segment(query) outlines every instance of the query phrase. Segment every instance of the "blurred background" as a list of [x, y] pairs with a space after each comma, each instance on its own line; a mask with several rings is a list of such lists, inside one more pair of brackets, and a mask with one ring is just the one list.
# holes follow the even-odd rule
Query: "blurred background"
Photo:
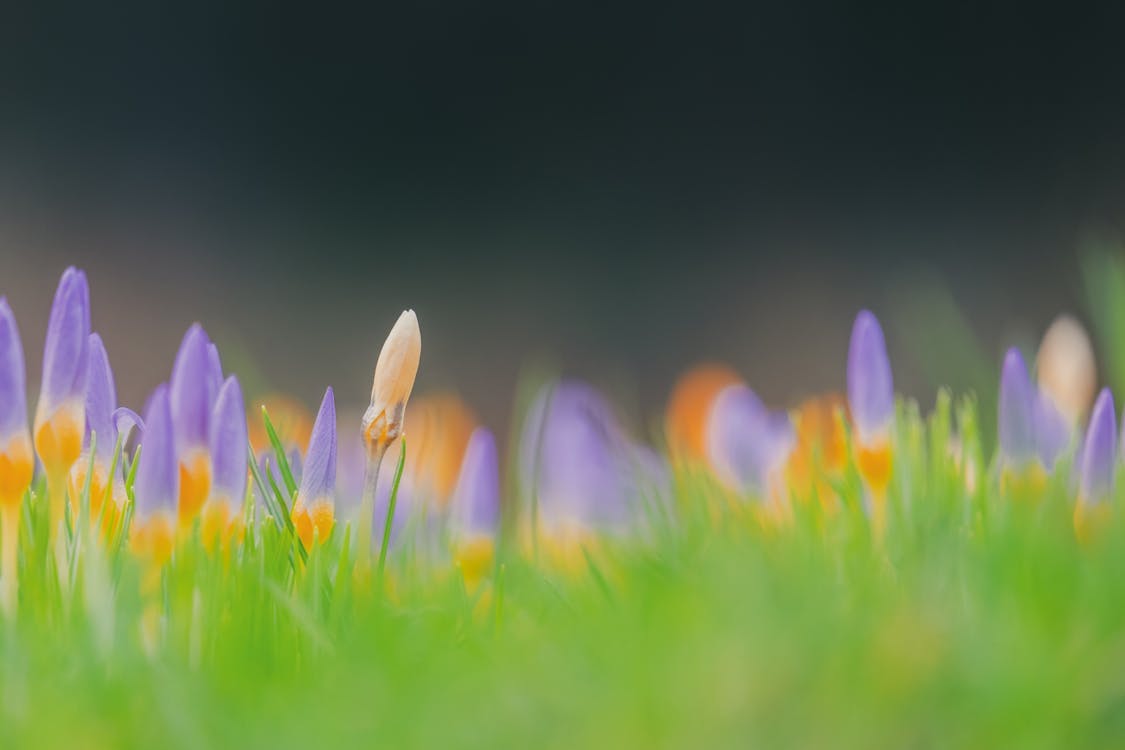
[[1007, 343], [1033, 344], [1057, 311], [1088, 317], [1079, 250], [1089, 241], [1114, 241], [1125, 222], [1125, 69], [1120, 52], [1121, 11], [1040, 10], [1026, 4], [767, 3], [669, 8], [541, 1], [482, 5], [431, 0], [353, 13], [324, 6], [100, 4], [74, 9], [6, 9], [0, 37], [0, 286], [17, 310], [35, 383], [51, 293], [64, 266], [78, 264], [90, 272], [95, 324], [107, 343], [124, 401], [135, 406], [167, 375], [180, 337], [192, 320], [201, 320], [253, 392], [284, 389], [313, 404], [328, 383], [344, 406], [365, 402], [378, 347], [401, 308], [417, 310], [425, 339], [419, 389], [456, 388], [491, 424], [504, 427], [521, 367], [543, 362], [606, 384], [639, 416], [659, 410], [678, 372], [705, 357], [729, 361], [772, 403], [790, 404], [807, 392], [842, 388], [848, 331], [857, 308], [868, 305], [885, 321], [900, 388], [931, 402], [934, 383], [973, 377], [950, 343], [971, 339], [977, 356], [994, 367]]

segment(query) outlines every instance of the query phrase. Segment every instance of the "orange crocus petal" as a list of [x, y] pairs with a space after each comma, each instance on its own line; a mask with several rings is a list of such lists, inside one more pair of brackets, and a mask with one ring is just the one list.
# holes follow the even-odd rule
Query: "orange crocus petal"
[[[459, 396], [443, 393], [414, 399], [406, 415], [404, 433], [408, 435], [406, 465], [421, 496], [432, 496], [440, 508], [444, 507], [456, 484], [465, 450], [478, 421], [470, 407]], [[379, 439], [378, 435], [368, 435], [368, 441]]]
[[315, 538], [321, 543], [325, 542], [330, 535], [334, 525], [334, 506], [329, 500], [318, 499], [306, 505], [299, 496], [292, 511], [292, 519], [298, 535], [306, 549], [311, 549]]
[[694, 368], [682, 376], [674, 387], [666, 410], [665, 430], [669, 448], [673, 456], [680, 460], [706, 461], [707, 426], [711, 406], [716, 396], [726, 387], [741, 382], [741, 378], [731, 369], [723, 365], [705, 364]]
[[210, 552], [219, 549], [228, 549], [234, 540], [242, 533], [244, 526], [241, 514], [236, 511], [233, 504], [224, 498], [210, 498], [203, 507], [201, 514], [201, 536], [204, 544]]
[[856, 462], [859, 473], [874, 493], [880, 496], [884, 494], [889, 483], [892, 470], [892, 457], [889, 444], [884, 440], [871, 446], [856, 445]]
[[63, 405], [47, 419], [36, 427], [35, 436], [35, 448], [49, 476], [62, 476], [67, 472], [81, 454], [84, 428], [84, 406], [80, 403]]
[[305, 405], [292, 397], [282, 394], [271, 394], [259, 400], [256, 408], [251, 409], [247, 419], [248, 437], [256, 455], [271, 447], [260, 410], [264, 407], [281, 442], [287, 448], [294, 446], [299, 448], [303, 454], [307, 449], [312, 428], [313, 415]]
[[795, 410], [794, 421], [797, 443], [790, 457], [788, 472], [790, 483], [796, 497], [803, 500], [811, 497], [814, 489], [821, 504], [828, 510], [835, 509], [837, 502], [829, 478], [840, 477], [846, 462], [846, 435], [847, 405], [843, 395], [830, 393], [807, 400]]
[[130, 535], [130, 547], [135, 554], [158, 568], [170, 559], [174, 548], [175, 540], [175, 521], [168, 512], [160, 512], [147, 519], [134, 521]]
[[178, 507], [180, 523], [189, 523], [196, 517], [210, 493], [211, 485], [211, 464], [209, 455], [204, 450], [198, 449], [189, 453], [180, 463], [180, 477]]
[[25, 432], [11, 437], [0, 455], [0, 503], [9, 504], [19, 504], [33, 477], [34, 466], [30, 440]]

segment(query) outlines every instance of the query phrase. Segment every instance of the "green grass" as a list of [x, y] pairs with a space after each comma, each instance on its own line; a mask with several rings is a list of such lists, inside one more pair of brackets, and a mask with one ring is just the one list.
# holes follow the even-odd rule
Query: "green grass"
[[147, 653], [140, 636], [140, 568], [127, 549], [105, 549], [80, 533], [73, 589], [60, 590], [47, 547], [41, 499], [32, 495], [25, 506], [19, 617], [0, 626], [0, 747], [72, 748], [321, 747], [1113, 747], [1125, 743], [1125, 523], [1119, 513], [1097, 543], [1083, 548], [1074, 541], [1067, 463], [1040, 492], [1008, 497], [984, 466], [972, 492], [948, 449], [955, 428], [970, 459], [979, 462], [975, 405], [941, 396], [933, 415], [923, 418], [914, 404], [900, 404], [887, 535], [882, 545], [871, 538], [862, 508], [862, 486], [851, 468], [840, 482], [841, 511], [827, 516], [816, 503], [798, 502], [792, 523], [766, 527], [699, 475], [676, 477], [676, 518], [629, 539], [591, 545], [578, 571], [553, 571], [528, 559], [514, 543], [500, 545], [498, 574], [478, 592], [468, 593], [440, 546], [400, 545], [390, 551], [386, 586], [378, 585], [374, 562], [355, 562], [343, 526], [303, 561], [288, 530], [265, 515], [229, 560], [206, 554], [196, 537], [185, 541], [163, 574], [163, 636], [154, 653]]

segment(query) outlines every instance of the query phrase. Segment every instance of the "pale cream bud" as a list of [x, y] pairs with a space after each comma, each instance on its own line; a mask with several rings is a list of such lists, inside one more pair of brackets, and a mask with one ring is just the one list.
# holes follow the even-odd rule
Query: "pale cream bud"
[[363, 430], [364, 438], [370, 449], [385, 448], [401, 434], [406, 405], [412, 390], [419, 364], [421, 343], [419, 327], [415, 313], [410, 309], [401, 314], [388, 336], [382, 348], [375, 369], [370, 405], [363, 416]]
[[1096, 366], [1092, 346], [1083, 326], [1073, 316], [1062, 314], [1055, 319], [1045, 333], [1037, 355], [1037, 377], [1039, 386], [1051, 399], [1062, 414], [1073, 424], [1077, 424], [1088, 412], [1095, 393], [1097, 382]]

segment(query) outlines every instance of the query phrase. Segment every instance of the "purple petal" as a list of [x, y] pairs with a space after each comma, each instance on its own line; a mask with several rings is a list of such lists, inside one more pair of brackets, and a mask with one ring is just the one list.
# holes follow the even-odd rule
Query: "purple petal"
[[998, 418], [999, 447], [1002, 461], [1015, 466], [1023, 466], [1033, 460], [1036, 454], [1034, 406], [1035, 396], [1023, 357], [1017, 349], [1011, 347], [1005, 355], [1001, 375], [999, 395]]
[[312, 430], [298, 495], [308, 502], [318, 499], [332, 499], [335, 487], [337, 455], [337, 442], [336, 419], [333, 388], [329, 387], [326, 391]]
[[27, 431], [26, 376], [23, 349], [16, 321], [6, 298], [0, 298], [0, 439], [6, 440], [14, 434]]
[[784, 413], [771, 413], [748, 387], [740, 384], [727, 387], [717, 396], [711, 410], [708, 432], [708, 447], [711, 460], [721, 477], [746, 492], [761, 495], [767, 491], [770, 476], [782, 466], [793, 446], [795, 433], [788, 415]]
[[59, 405], [72, 398], [84, 398], [87, 369], [87, 348], [90, 329], [89, 293], [85, 273], [72, 267], [65, 271], [60, 281], [51, 310], [45, 342], [43, 369], [43, 382], [40, 396], [39, 413], [43, 419], [49, 418]]
[[213, 495], [224, 497], [233, 504], [240, 504], [245, 494], [247, 479], [247, 462], [248, 442], [245, 406], [240, 386], [236, 377], [232, 376], [227, 379], [218, 392], [211, 419], [209, 446], [212, 460], [212, 473]]
[[1043, 465], [1048, 471], [1052, 470], [1059, 456], [1068, 446], [1072, 438], [1072, 426], [1045, 391], [1040, 390], [1036, 395], [1033, 406], [1034, 432], [1038, 456]]
[[866, 443], [882, 437], [890, 427], [894, 412], [894, 390], [892, 373], [886, 350], [883, 332], [876, 318], [870, 311], [862, 310], [857, 316], [853, 326], [849, 349], [847, 369], [847, 385], [849, 405], [860, 441]]
[[574, 523], [610, 529], [624, 527], [632, 521], [643, 497], [632, 463], [633, 447], [617, 421], [608, 403], [593, 389], [583, 383], [563, 382], [542, 392], [529, 412], [530, 417], [525, 425], [525, 440], [538, 449], [523, 458], [524, 486], [535, 488], [539, 520], [548, 525]]
[[114, 427], [118, 434], [128, 434], [130, 430], [136, 429], [137, 433], [143, 433], [145, 425], [143, 419], [134, 411], [126, 407], [119, 407], [114, 410], [112, 417], [114, 423]]
[[170, 385], [170, 399], [178, 456], [196, 448], [206, 447], [209, 436], [209, 417], [211, 409], [211, 401], [208, 346], [210, 342], [202, 327], [198, 323], [191, 326], [184, 337], [174, 363]]
[[117, 434], [114, 418], [116, 407], [116, 393], [114, 379], [106, 351], [98, 333], [92, 333], [89, 338], [88, 369], [86, 399], [86, 417], [85, 444], [88, 448], [91, 433], [96, 433], [98, 460], [108, 465], [112, 460]]
[[145, 418], [146, 427], [143, 438], [135, 485], [136, 512], [142, 520], [159, 511], [175, 511], [179, 489], [179, 471], [175, 448], [168, 385], [160, 385], [152, 397]]
[[465, 450], [458, 479], [451, 500], [454, 517], [459, 528], [467, 533], [494, 535], [498, 530], [500, 519], [499, 469], [496, 444], [493, 434], [487, 428], [477, 428], [471, 435]]
[[1114, 480], [1116, 457], [1116, 436], [1115, 409], [1112, 394], [1108, 388], [1104, 388], [1099, 395], [1093, 408], [1083, 447], [1080, 478], [1080, 500], [1092, 504], [1104, 501], [1112, 494]]
[[213, 406], [224, 383], [223, 373], [220, 356], [217, 347], [213, 342], [209, 342], [207, 349], [207, 380], [209, 399], [209, 404]]

